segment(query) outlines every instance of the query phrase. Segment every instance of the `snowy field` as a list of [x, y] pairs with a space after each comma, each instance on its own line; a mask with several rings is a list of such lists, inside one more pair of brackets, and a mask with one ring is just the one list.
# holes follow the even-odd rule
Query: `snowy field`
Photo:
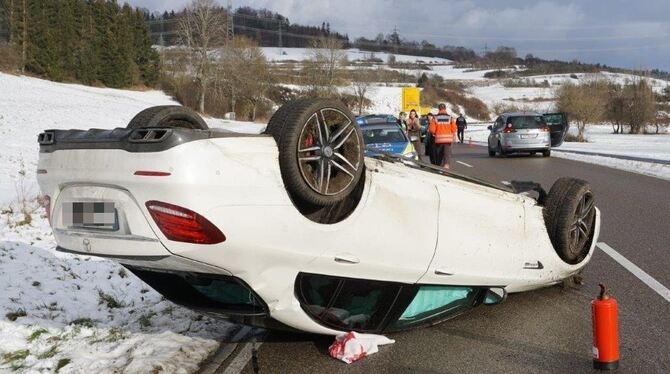
[[[208, 355], [218, 347], [217, 339], [225, 335], [232, 325], [222, 321], [204, 317], [167, 301], [137, 278], [112, 261], [91, 257], [56, 253], [54, 239], [42, 209], [34, 199], [39, 193], [35, 175], [38, 152], [37, 135], [45, 129], [76, 129], [124, 127], [136, 113], [149, 106], [176, 103], [160, 91], [136, 92], [57, 83], [33, 78], [0, 74], [0, 223], [0, 372], [13, 370], [53, 372], [59, 365], [64, 365], [59, 373], [104, 373], [193, 372]], [[266, 125], [210, 119], [206, 119], [211, 127], [221, 127], [240, 132], [259, 132]], [[32, 212], [30, 223], [18, 212], [24, 209]], [[27, 200], [25, 208], [18, 203], [19, 196]]]

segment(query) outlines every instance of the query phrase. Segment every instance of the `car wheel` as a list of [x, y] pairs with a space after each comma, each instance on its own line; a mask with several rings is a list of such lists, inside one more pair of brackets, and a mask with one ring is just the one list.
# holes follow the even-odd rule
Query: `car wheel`
[[505, 157], [506, 155], [506, 154], [503, 150], [500, 142], [498, 142], [497, 151], [498, 152], [500, 157]]
[[134, 116], [128, 124], [127, 128], [132, 129], [158, 127], [180, 128], [206, 130], [209, 128], [200, 115], [187, 107], [175, 105], [164, 105], [151, 107], [143, 110]]
[[585, 258], [590, 248], [595, 228], [595, 203], [594, 196], [589, 184], [585, 181], [572, 178], [559, 178], [554, 184], [548, 194], [543, 213], [546, 227], [551, 241], [559, 257], [569, 264], [577, 264]]
[[548, 149], [548, 150], [543, 151], [542, 154], [543, 157], [550, 157], [551, 153], [551, 150]]
[[530, 156], [535, 156], [536, 154], [536, 152], [530, 152]]
[[358, 185], [364, 170], [364, 146], [363, 137], [353, 115], [345, 105], [338, 101], [319, 99], [305, 99], [287, 104], [287, 108], [280, 108], [268, 125], [266, 131], [275, 138], [279, 151], [279, 162], [283, 180], [289, 192], [303, 201], [319, 206], [330, 206], [344, 200]]
[[488, 155], [491, 157], [495, 157], [496, 153], [496, 151], [494, 150], [488, 149]]

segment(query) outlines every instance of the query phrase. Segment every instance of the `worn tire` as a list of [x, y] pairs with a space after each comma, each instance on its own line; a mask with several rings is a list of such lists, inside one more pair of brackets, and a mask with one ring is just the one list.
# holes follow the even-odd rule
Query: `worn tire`
[[184, 106], [172, 105], [166, 105], [151, 107], [143, 110], [134, 116], [128, 124], [127, 128], [132, 129], [157, 127], [180, 128], [205, 130], [209, 129], [204, 120], [194, 111]]
[[550, 157], [551, 153], [551, 150], [546, 150], [542, 152], [542, 157]]
[[589, 184], [585, 181], [573, 178], [559, 178], [549, 191], [543, 212], [546, 227], [551, 241], [559, 257], [569, 264], [577, 264], [585, 258], [589, 251], [595, 228], [595, 201]]
[[[364, 170], [364, 144], [362, 135], [353, 115], [345, 105], [338, 101], [319, 99], [301, 99], [284, 105], [273, 116], [269, 122], [265, 132], [272, 135], [277, 143], [279, 154], [279, 162], [283, 181], [292, 197], [304, 202], [320, 206], [330, 206], [342, 201], [355, 189], [362, 177]], [[323, 131], [323, 145], [317, 131], [320, 127], [324, 131], [328, 126], [328, 132]], [[321, 114], [319, 123], [315, 122], [315, 114]], [[325, 115], [327, 115], [326, 125], [322, 124]], [[312, 151], [305, 151], [308, 147]]]
[[489, 157], [495, 157], [496, 153], [496, 151], [494, 150], [490, 150], [489, 148], [488, 153]]

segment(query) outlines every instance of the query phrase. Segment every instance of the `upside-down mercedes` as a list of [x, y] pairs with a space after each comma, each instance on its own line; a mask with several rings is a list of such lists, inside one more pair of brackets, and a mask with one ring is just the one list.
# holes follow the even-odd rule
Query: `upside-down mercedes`
[[599, 233], [600, 215], [587, 182], [561, 177], [547, 194], [537, 183], [514, 183], [512, 188], [500, 187], [415, 161], [383, 154], [365, 158], [362, 134], [349, 110], [338, 102], [306, 98], [284, 105], [272, 117], [263, 135], [245, 135], [209, 128], [197, 114], [180, 106], [152, 107], [137, 114], [126, 127], [109, 130], [48, 130], [39, 135], [40, 151], [37, 181], [47, 197], [50, 218], [59, 251], [113, 258], [171, 301], [194, 309], [250, 324], [328, 334], [344, 331], [384, 332], [401, 330], [440, 322], [481, 304], [496, 304], [509, 292], [520, 292], [556, 284], [577, 274], [590, 260]]

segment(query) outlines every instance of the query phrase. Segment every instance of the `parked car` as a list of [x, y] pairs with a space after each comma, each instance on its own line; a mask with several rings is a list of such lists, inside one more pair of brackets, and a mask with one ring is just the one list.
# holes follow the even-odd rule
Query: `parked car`
[[367, 155], [374, 154], [382, 152], [400, 155], [407, 158], [415, 159], [418, 157], [411, 140], [397, 123], [382, 123], [374, 124], [360, 125], [363, 136]]
[[600, 230], [600, 214], [588, 182], [570, 178], [559, 178], [548, 193], [537, 183], [512, 182], [512, 187], [497, 186], [418, 161], [384, 153], [364, 158], [364, 135], [349, 110], [339, 101], [303, 99], [282, 106], [271, 118], [264, 134], [248, 135], [209, 128], [195, 112], [178, 106], [152, 107], [137, 114], [124, 129], [48, 130], [38, 136], [40, 147], [37, 176], [59, 251], [110, 258], [124, 266], [169, 300], [201, 312], [249, 324], [331, 335], [350, 330], [380, 333], [429, 325], [454, 317], [478, 305], [500, 303], [508, 292], [526, 291], [559, 283], [579, 272], [590, 261]]
[[362, 125], [371, 124], [394, 123], [398, 124], [398, 118], [393, 115], [389, 114], [372, 114], [370, 115], [360, 116], [356, 117], [357, 124]]
[[[488, 150], [489, 156], [499, 155], [503, 156], [513, 153], [526, 152], [533, 155], [539, 152], [545, 157], [549, 157], [551, 153], [551, 148], [561, 145], [569, 127], [567, 122], [567, 118], [564, 113], [541, 114], [530, 112], [517, 112], [513, 113], [504, 113], [498, 117], [492, 126], [488, 126], [490, 133], [488, 139]], [[549, 127], [547, 119], [553, 121]]]

